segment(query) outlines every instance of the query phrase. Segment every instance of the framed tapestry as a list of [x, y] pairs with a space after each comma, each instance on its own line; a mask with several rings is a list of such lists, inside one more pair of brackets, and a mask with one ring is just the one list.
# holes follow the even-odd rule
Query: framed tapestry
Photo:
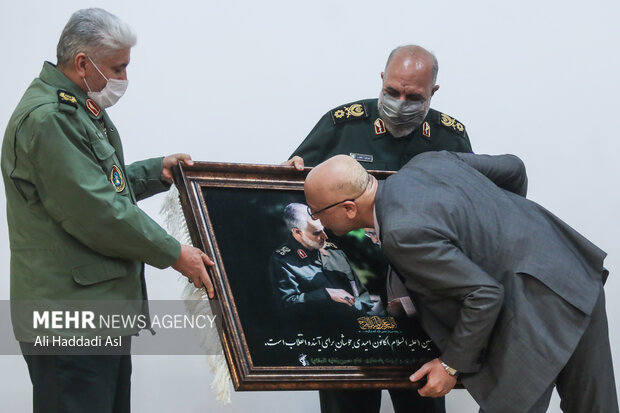
[[[215, 266], [209, 269], [217, 297], [209, 302], [218, 319], [218, 331], [236, 390], [274, 390], [293, 389], [418, 387], [408, 381], [408, 376], [424, 363], [438, 356], [438, 352], [415, 318], [391, 315], [386, 312], [385, 273], [388, 267], [372, 232], [360, 230], [338, 237], [327, 233], [328, 238], [314, 249], [297, 244], [283, 218], [287, 205], [304, 204], [303, 182], [310, 168], [300, 172], [289, 166], [196, 162], [191, 166], [178, 165], [173, 173], [193, 244], [214, 259]], [[329, 286], [345, 292], [347, 303], [339, 302], [327, 292]], [[380, 180], [391, 173], [371, 171]]]

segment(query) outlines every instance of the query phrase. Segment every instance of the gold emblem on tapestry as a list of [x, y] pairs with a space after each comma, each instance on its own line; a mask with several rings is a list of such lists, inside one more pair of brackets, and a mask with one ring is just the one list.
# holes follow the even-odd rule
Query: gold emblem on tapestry
[[392, 317], [368, 316], [357, 318], [358, 323], [361, 330], [389, 330], [396, 329], [397, 325], [396, 320]]

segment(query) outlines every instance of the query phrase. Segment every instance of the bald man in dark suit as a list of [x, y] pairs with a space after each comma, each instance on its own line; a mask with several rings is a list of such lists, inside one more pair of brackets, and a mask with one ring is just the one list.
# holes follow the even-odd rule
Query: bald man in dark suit
[[306, 198], [314, 217], [338, 235], [360, 227], [375, 227], [381, 239], [383, 251], [402, 278], [416, 306], [423, 326], [441, 352], [441, 357], [426, 364], [410, 377], [413, 382], [426, 376], [427, 382], [419, 391], [423, 396], [440, 397], [452, 389], [458, 377], [485, 413], [546, 412], [554, 385], [561, 398], [563, 411], [577, 413], [618, 413], [618, 407], [608, 334], [603, 285], [608, 273], [602, 265], [606, 254], [540, 205], [526, 199], [527, 179], [523, 163], [513, 155], [499, 156], [430, 152], [415, 157], [397, 173], [383, 182], [378, 182], [350, 157], [337, 156], [316, 167], [308, 176], [305, 186]]

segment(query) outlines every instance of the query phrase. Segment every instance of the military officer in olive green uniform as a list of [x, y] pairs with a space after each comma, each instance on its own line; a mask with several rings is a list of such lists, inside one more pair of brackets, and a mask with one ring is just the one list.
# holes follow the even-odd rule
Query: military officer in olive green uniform
[[286, 206], [284, 210], [284, 220], [291, 233], [288, 240], [273, 253], [269, 265], [272, 282], [278, 299], [283, 307], [296, 313], [316, 316], [317, 312], [328, 315], [336, 311], [345, 311], [360, 314], [380, 315], [382, 310], [376, 310], [367, 290], [356, 275], [343, 251], [339, 250], [335, 245], [326, 241], [327, 237], [319, 220], [313, 220], [308, 214], [306, 204], [293, 203]]
[[[385, 71], [381, 74], [382, 88], [378, 99], [368, 99], [354, 102], [335, 108], [322, 117], [307, 137], [295, 151], [287, 163], [301, 169], [304, 165], [313, 166], [337, 154], [345, 154], [353, 157], [369, 170], [398, 170], [417, 154], [428, 151], [446, 150], [460, 152], [471, 152], [472, 150], [464, 125], [453, 117], [430, 108], [431, 97], [440, 88], [436, 83], [438, 68], [437, 58], [420, 46], [410, 45], [397, 48], [391, 52], [386, 64]], [[321, 411], [325, 413], [340, 412], [379, 413], [381, 394], [379, 390], [331, 390], [320, 391]], [[391, 389], [390, 393], [396, 413], [445, 413], [444, 399], [423, 398], [413, 390], [403, 390]], [[394, 296], [388, 296], [387, 310], [391, 314], [409, 314], [413, 312], [411, 302], [405, 287], [393, 273], [388, 271], [388, 292], [400, 292]]]
[[[57, 50], [58, 64], [44, 63], [41, 73], [28, 88], [9, 121], [2, 145], [1, 166], [6, 193], [11, 259], [10, 266], [12, 313], [15, 336], [20, 342], [33, 384], [33, 404], [35, 412], [128, 412], [130, 407], [130, 384], [131, 360], [129, 355], [32, 355], [39, 335], [64, 336], [68, 331], [52, 324], [48, 329], [34, 329], [33, 314], [25, 315], [16, 308], [26, 300], [43, 306], [75, 300], [86, 302], [145, 302], [146, 294], [143, 270], [145, 263], [161, 268], [172, 266], [185, 275], [198, 287], [205, 286], [212, 296], [213, 289], [204, 266], [213, 264], [200, 250], [180, 244], [136, 206], [136, 201], [167, 189], [171, 181], [171, 166], [180, 160], [192, 163], [188, 155], [180, 154], [125, 165], [119, 133], [105, 111], [121, 97], [127, 85], [126, 69], [136, 37], [132, 29], [116, 17], [101, 9], [84, 9], [73, 14], [62, 33]], [[137, 332], [137, 328], [122, 330], [127, 347], [128, 336]], [[97, 330], [96, 334], [113, 334], [118, 331]]]

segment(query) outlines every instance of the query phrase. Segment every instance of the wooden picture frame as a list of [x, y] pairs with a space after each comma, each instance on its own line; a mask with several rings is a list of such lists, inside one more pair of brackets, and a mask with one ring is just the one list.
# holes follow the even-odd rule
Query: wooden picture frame
[[[438, 356], [438, 352], [415, 318], [343, 313], [339, 310], [291, 312], [280, 307], [269, 264], [271, 255], [277, 252], [295, 253], [279, 247], [291, 231], [285, 225], [281, 215], [284, 206], [291, 202], [304, 203], [303, 182], [310, 168], [298, 172], [294, 167], [223, 163], [195, 162], [193, 166], [180, 165], [174, 168], [174, 178], [193, 244], [213, 258], [216, 265], [209, 270], [217, 296], [209, 302], [218, 319], [218, 330], [235, 390], [298, 390], [340, 388], [417, 388], [417, 384], [410, 383], [407, 378], [424, 363]], [[375, 248], [369, 238], [359, 234], [338, 238], [330, 235], [329, 240], [344, 251], [356, 273], [360, 273], [376, 303], [385, 285], [384, 274], [375, 274], [388, 268], [383, 262], [367, 268], [365, 253]], [[387, 178], [389, 172], [369, 171], [379, 179]]]

